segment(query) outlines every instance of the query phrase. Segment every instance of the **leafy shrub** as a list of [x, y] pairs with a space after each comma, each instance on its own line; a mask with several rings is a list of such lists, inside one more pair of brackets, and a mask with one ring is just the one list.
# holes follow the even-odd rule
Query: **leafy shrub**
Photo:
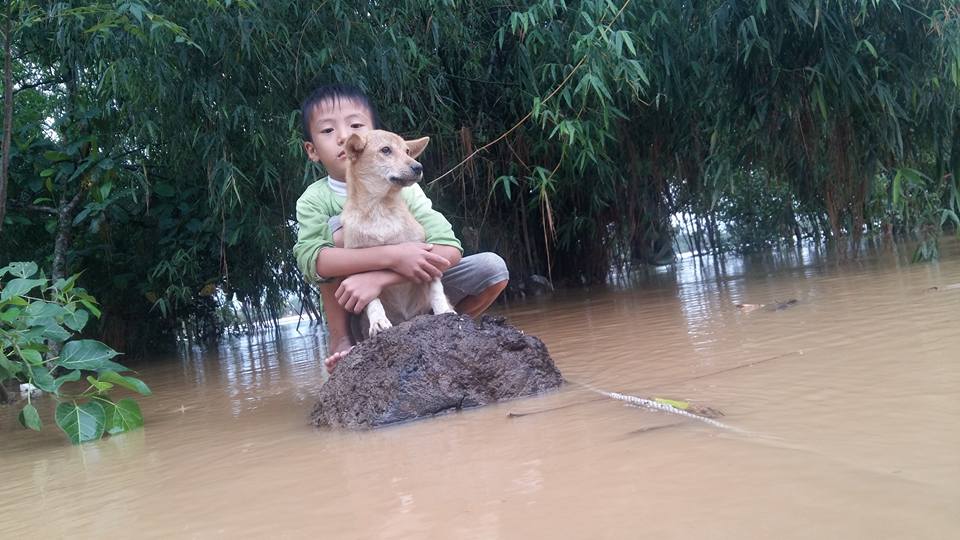
[[[96, 440], [107, 434], [118, 434], [143, 426], [143, 419], [138, 402], [129, 398], [114, 401], [107, 393], [117, 386], [145, 395], [151, 395], [149, 387], [137, 378], [121, 374], [131, 370], [113, 360], [119, 353], [97, 340], [74, 339], [92, 317], [100, 317], [100, 311], [94, 297], [75, 285], [78, 275], [52, 282], [38, 271], [37, 264], [30, 262], [16, 262], [0, 269], [0, 385], [12, 380], [30, 384], [59, 401], [55, 415], [56, 423], [74, 444]], [[24, 427], [39, 431], [43, 425], [29, 391], [26, 403], [18, 417]], [[65, 392], [66, 384], [82, 381], [89, 385], [77, 393]]]

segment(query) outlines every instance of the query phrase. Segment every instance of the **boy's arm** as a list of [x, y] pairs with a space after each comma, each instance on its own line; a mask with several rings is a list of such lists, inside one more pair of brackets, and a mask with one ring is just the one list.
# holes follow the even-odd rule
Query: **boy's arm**
[[307, 189], [297, 202], [298, 238], [293, 250], [300, 271], [310, 282], [325, 282], [333, 278], [377, 270], [392, 269], [408, 280], [427, 281], [440, 275], [449, 266], [449, 262], [442, 256], [434, 254], [431, 247], [422, 243], [415, 243], [350, 250], [342, 248], [342, 241], [337, 241], [329, 226], [331, 212], [338, 213], [338, 208], [325, 197], [322, 187], [317, 189], [316, 184]]
[[441, 277], [443, 271], [459, 262], [462, 255], [461, 244], [453, 233], [450, 223], [438, 212], [432, 209], [432, 204], [418, 184], [402, 190], [402, 195], [415, 219], [424, 227], [426, 243], [407, 243], [395, 245], [356, 249], [333, 247], [322, 249], [317, 258], [317, 271], [320, 276], [339, 277], [380, 270], [390, 270], [409, 280], [424, 282]]
[[[318, 275], [328, 277], [340, 277], [381, 270], [390, 270], [404, 278], [419, 282], [424, 282], [439, 277], [451, 264], [442, 253], [450, 255], [448, 246], [438, 246], [417, 242], [409, 242], [401, 244], [363, 248], [326, 247], [319, 252], [316, 262], [316, 271]], [[453, 249], [458, 256], [458, 250]]]
[[403, 194], [408, 206], [415, 218], [424, 228], [427, 242], [435, 245], [433, 252], [446, 258], [452, 266], [458, 263], [462, 255], [462, 245], [453, 232], [451, 224], [441, 213], [432, 208], [432, 203], [417, 183], [403, 190]]
[[317, 274], [317, 263], [318, 255], [323, 249], [335, 246], [328, 224], [329, 210], [325, 209], [321, 199], [316, 194], [313, 189], [309, 188], [298, 200], [296, 206], [296, 210], [298, 225], [298, 234], [297, 241], [293, 249], [298, 267], [303, 275], [311, 282], [321, 282], [326, 281], [323, 276]]

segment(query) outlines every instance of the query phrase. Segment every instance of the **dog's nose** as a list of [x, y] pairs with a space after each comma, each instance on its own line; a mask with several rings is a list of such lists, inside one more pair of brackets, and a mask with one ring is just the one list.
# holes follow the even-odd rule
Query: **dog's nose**
[[422, 174], [423, 168], [421, 164], [417, 162], [414, 162], [410, 167], [414, 174], [418, 176]]

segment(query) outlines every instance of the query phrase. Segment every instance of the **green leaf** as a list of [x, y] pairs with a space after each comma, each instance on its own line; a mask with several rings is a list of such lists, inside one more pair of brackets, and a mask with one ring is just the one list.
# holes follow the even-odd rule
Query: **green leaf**
[[42, 365], [43, 361], [42, 355], [39, 351], [32, 349], [21, 349], [20, 354], [21, 358], [29, 364], [36, 366]]
[[54, 382], [55, 393], [59, 393], [59, 389], [63, 386], [62, 385], [68, 382], [75, 382], [80, 380], [81, 376], [81, 372], [78, 370], [73, 370], [64, 375], [56, 378]]
[[99, 318], [101, 314], [100, 310], [97, 307], [94, 303], [90, 301], [85, 299], [81, 299], [80, 301], [95, 317]]
[[11, 323], [19, 317], [22, 311], [19, 307], [12, 307], [1, 312], [0, 313], [0, 322]]
[[67, 341], [72, 335], [72, 333], [68, 331], [61, 326], [51, 321], [46, 324], [42, 334], [44, 338], [59, 342]]
[[128, 371], [127, 368], [110, 360], [119, 354], [101, 342], [94, 340], [78, 340], [65, 343], [60, 356], [53, 364], [69, 369], [79, 369], [99, 372], [107, 370], [118, 371]]
[[146, 396], [152, 395], [152, 390], [142, 381], [134, 377], [126, 376], [121, 375], [110, 370], [99, 373], [99, 380], [109, 382], [122, 387], [139, 393]]
[[78, 309], [71, 313], [67, 313], [63, 318], [64, 324], [71, 329], [78, 332], [84, 328], [88, 321], [89, 317], [89, 313], [82, 309]]
[[20, 422], [24, 427], [36, 431], [40, 431], [42, 427], [42, 423], [38, 411], [32, 404], [28, 403], [20, 412], [18, 418]]
[[[3, 352], [4, 351], [0, 350], [0, 368], [6, 371], [9, 375], [11, 377], [15, 376], [23, 370], [22, 365], [18, 362], [15, 363], [9, 360]], [[2, 382], [3, 378], [0, 378], [0, 382]]]
[[106, 421], [106, 413], [103, 406], [96, 402], [89, 402], [81, 405], [74, 403], [61, 403], [57, 406], [55, 417], [56, 423], [64, 432], [73, 444], [77, 444], [100, 439], [104, 433]]
[[36, 273], [39, 267], [33, 262], [14, 262], [3, 268], [0, 268], [0, 277], [8, 273], [21, 278], [28, 278]]
[[683, 410], [687, 410], [690, 406], [688, 402], [668, 399], [664, 398], [656, 398], [656, 397], [652, 399], [659, 403], [671, 406], [678, 409]]
[[52, 376], [47, 368], [43, 366], [29, 366], [30, 378], [30, 382], [42, 391], [55, 394], [58, 392], [58, 388]]
[[75, 283], [79, 276], [79, 274], [75, 274], [67, 279], [59, 278], [52, 286], [57, 290], [63, 292], [68, 292], [74, 288]]
[[42, 301], [34, 301], [26, 308], [24, 312], [26, 316], [35, 318], [48, 317], [59, 317], [65, 314], [66, 310], [58, 304], [52, 302]]
[[142, 413], [138, 403], [132, 399], [126, 398], [116, 403], [104, 404], [107, 416], [106, 431], [110, 434], [116, 434], [126, 432], [143, 426], [144, 424]]
[[86, 379], [98, 392], [102, 393], [108, 391], [114, 387], [114, 385], [108, 382], [104, 382], [92, 376], [88, 376]]
[[4, 301], [16, 296], [21, 296], [38, 286], [42, 285], [46, 283], [46, 279], [28, 279], [18, 278], [9, 281], [0, 293], [0, 301]]

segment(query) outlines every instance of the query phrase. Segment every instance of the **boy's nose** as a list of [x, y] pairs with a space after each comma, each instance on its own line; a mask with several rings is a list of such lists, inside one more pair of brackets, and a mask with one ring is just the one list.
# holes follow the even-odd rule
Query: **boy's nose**
[[418, 162], [414, 162], [410, 167], [414, 174], [418, 176], [422, 174], [423, 169], [422, 165]]

